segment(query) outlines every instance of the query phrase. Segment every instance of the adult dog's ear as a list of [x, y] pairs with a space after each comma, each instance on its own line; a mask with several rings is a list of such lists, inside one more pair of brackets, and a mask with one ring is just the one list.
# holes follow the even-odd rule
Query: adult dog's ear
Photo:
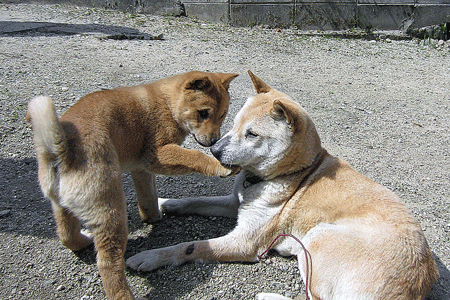
[[273, 108], [270, 112], [271, 117], [275, 120], [281, 121], [285, 121], [291, 130], [292, 130], [294, 123], [294, 116], [293, 116], [289, 107], [278, 100], [275, 100], [273, 104]]
[[210, 88], [212, 84], [208, 76], [204, 76], [202, 77], [196, 78], [189, 81], [186, 86], [186, 89], [199, 90], [206, 90]]
[[248, 73], [254, 85], [255, 89], [258, 94], [263, 93], [267, 93], [273, 90], [273, 88], [268, 85], [259, 78], [256, 76], [249, 70]]
[[238, 76], [239, 76], [239, 74], [231, 73], [217, 73], [216, 75], [218, 76], [222, 84], [225, 88], [227, 90], [229, 89], [229, 85], [232, 80]]

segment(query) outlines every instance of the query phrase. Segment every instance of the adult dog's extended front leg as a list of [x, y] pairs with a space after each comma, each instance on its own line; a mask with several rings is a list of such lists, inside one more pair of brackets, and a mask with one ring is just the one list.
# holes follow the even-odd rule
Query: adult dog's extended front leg
[[150, 271], [168, 265], [180, 265], [188, 261], [200, 260], [215, 261], [257, 261], [257, 249], [250, 240], [246, 240], [243, 236], [238, 236], [232, 233], [225, 236], [209, 240], [197, 241], [182, 243], [169, 247], [162, 248], [145, 251], [133, 256], [126, 261], [127, 266], [138, 271]]

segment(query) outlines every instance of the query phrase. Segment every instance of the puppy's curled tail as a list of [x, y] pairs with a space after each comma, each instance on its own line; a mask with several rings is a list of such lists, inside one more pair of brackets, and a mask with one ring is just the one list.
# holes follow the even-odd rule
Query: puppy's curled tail
[[55, 107], [52, 101], [49, 97], [42, 96], [34, 98], [29, 104], [26, 117], [27, 121], [31, 123], [34, 137], [34, 141], [37, 158], [39, 166], [39, 181], [43, 192], [45, 196], [53, 200], [57, 200], [58, 190], [58, 169], [63, 161], [67, 153], [68, 147], [65, 134], [57, 116]]

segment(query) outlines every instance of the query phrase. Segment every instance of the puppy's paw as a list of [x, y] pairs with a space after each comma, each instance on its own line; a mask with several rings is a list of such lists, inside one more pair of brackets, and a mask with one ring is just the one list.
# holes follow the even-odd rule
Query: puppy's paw
[[231, 165], [230, 168], [231, 172], [232, 171], [229, 176], [234, 176], [238, 174], [242, 171], [242, 167], [240, 166], [235, 165]]
[[223, 178], [227, 177], [234, 176], [241, 172], [242, 168], [242, 167], [234, 165], [222, 165], [222, 166], [225, 170], [224, 174], [220, 174], [219, 176]]
[[160, 267], [158, 256], [158, 252], [155, 250], [148, 250], [139, 253], [127, 259], [126, 262], [127, 267], [137, 271], [146, 272], [151, 271]]
[[92, 244], [93, 244], [93, 240], [92, 233], [90, 233], [87, 229], [83, 229], [79, 234], [79, 235], [71, 237], [67, 239], [61, 239], [62, 244], [69, 249], [75, 252], [79, 251], [86, 248]]
[[163, 218], [163, 214], [160, 209], [155, 213], [155, 211], [153, 210], [146, 210], [140, 207], [139, 206], [139, 211], [141, 218], [144, 223], [155, 223], [161, 221]]

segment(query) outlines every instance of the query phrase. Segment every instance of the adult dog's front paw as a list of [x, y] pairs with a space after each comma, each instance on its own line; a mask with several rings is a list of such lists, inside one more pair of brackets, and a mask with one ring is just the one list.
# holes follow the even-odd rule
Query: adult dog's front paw
[[161, 267], [160, 263], [158, 259], [158, 251], [154, 250], [148, 250], [139, 253], [127, 259], [126, 262], [127, 267], [138, 271], [145, 272], [151, 271], [158, 268], [159, 267]]

